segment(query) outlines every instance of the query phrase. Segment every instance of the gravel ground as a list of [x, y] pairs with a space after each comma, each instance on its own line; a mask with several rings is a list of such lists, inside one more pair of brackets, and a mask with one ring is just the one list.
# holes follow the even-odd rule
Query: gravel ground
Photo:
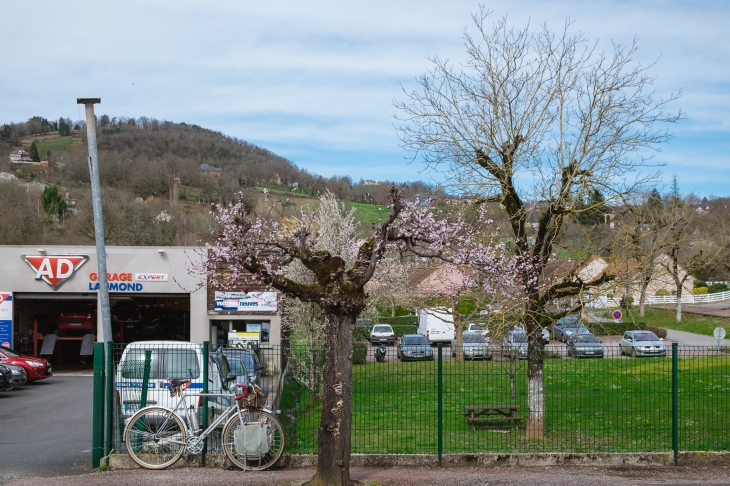
[[[495, 485], [601, 486], [626, 485], [725, 485], [730, 486], [730, 466], [718, 467], [624, 467], [616, 468], [592, 467], [448, 468], [353, 468], [350, 475], [363, 486], [448, 485], [468, 486]], [[313, 469], [294, 469], [258, 472], [247, 472], [208, 468], [176, 469], [160, 471], [132, 470], [101, 472], [76, 476], [19, 479], [7, 484], [14, 486], [73, 486], [102, 484], [107, 485], [137, 485], [144, 484], [167, 485], [299, 485], [313, 475]]]

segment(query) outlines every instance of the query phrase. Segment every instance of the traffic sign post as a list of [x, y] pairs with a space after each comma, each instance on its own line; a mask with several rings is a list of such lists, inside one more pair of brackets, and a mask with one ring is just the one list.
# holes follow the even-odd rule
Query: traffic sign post
[[726, 332], [724, 328], [720, 327], [718, 327], [714, 329], [713, 334], [714, 336], [717, 340], [717, 354], [720, 355], [721, 341], [726, 336]]

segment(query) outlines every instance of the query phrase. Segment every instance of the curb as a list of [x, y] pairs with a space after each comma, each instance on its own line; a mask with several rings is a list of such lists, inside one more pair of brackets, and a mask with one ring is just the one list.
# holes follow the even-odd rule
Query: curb
[[[479, 466], [487, 468], [519, 466], [523, 467], [566, 466], [601, 466], [605, 467], [628, 466], [673, 466], [673, 455], [670, 451], [663, 453], [643, 453], [635, 454], [603, 453], [579, 454], [567, 453], [545, 454], [446, 454], [442, 456], [442, 464], [446, 467], [472, 467]], [[435, 467], [438, 463], [437, 454], [351, 454], [350, 467]], [[730, 452], [697, 452], [679, 452], [678, 464], [682, 466], [730, 466]], [[274, 469], [290, 468], [295, 469], [317, 467], [318, 455], [284, 455]], [[113, 469], [132, 469], [139, 468], [127, 454], [111, 454], [110, 465]], [[215, 467], [232, 468], [223, 454], [207, 454], [206, 459], [206, 467]], [[200, 467], [200, 456], [190, 456], [177, 462], [173, 467]]]

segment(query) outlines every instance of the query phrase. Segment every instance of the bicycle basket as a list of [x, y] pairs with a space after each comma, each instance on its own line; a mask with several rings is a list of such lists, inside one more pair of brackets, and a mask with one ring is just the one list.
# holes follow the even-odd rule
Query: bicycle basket
[[257, 387], [249, 387], [248, 392], [245, 397], [244, 397], [238, 402], [242, 408], [255, 409], [264, 406], [266, 397], [264, 393]]

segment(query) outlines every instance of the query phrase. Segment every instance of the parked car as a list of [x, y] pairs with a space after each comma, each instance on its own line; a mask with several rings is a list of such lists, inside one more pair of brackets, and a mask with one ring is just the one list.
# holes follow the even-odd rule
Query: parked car
[[455, 327], [453, 321], [453, 316], [449, 309], [441, 308], [424, 308], [419, 310], [419, 323], [417, 333], [425, 336], [430, 344], [441, 342], [446, 344], [450, 343], [455, 334]]
[[372, 328], [374, 324], [374, 323], [373, 319], [369, 318], [358, 318], [356, 321], [356, 327], [368, 327]]
[[583, 324], [578, 316], [566, 316], [556, 321], [552, 326], [554, 338], [559, 341], [567, 342], [567, 336], [570, 334], [585, 334], [590, 332]]
[[58, 329], [63, 331], [84, 332], [88, 333], [93, 332], [96, 327], [97, 319], [95, 305], [89, 304], [74, 304], [63, 308], [58, 319]]
[[490, 340], [490, 331], [486, 325], [480, 324], [471, 323], [466, 326], [464, 333], [475, 333], [480, 334], [486, 338], [487, 342]]
[[503, 354], [509, 357], [521, 359], [526, 359], [528, 352], [528, 338], [526, 333], [520, 329], [507, 332], [503, 342]]
[[400, 339], [397, 348], [397, 357], [402, 361], [429, 360], [433, 360], [433, 351], [428, 340], [425, 336], [418, 334], [405, 334]]
[[[203, 367], [208, 365], [208, 392], [215, 394], [227, 394], [226, 381], [230, 372], [227, 358], [216, 353], [210, 353], [206, 360], [203, 351], [203, 346], [197, 343], [174, 341], [138, 341], [128, 344], [119, 361], [114, 379], [117, 392], [116, 402], [120, 409], [120, 419], [126, 423], [130, 417], [140, 409], [146, 351], [150, 350], [150, 370], [146, 406], [157, 405], [173, 408], [177, 403], [177, 398], [170, 395], [168, 379], [190, 379], [187, 389], [197, 392], [203, 391]], [[216, 415], [227, 407], [230, 399], [220, 396], [208, 398], [209, 415]], [[202, 419], [201, 401], [194, 400], [192, 405], [196, 408], [199, 418]]]
[[604, 353], [602, 345], [596, 336], [590, 333], [586, 334], [572, 334], [568, 337], [567, 344], [567, 355], [577, 358], [584, 357], [588, 358], [591, 357], [602, 358], [604, 357]]
[[[488, 344], [488, 339], [480, 333], [464, 331], [462, 334], [462, 346], [464, 359], [492, 359], [492, 354]], [[452, 357], [456, 357], [456, 338], [451, 340]]]
[[541, 333], [541, 337], [544, 344], [549, 344], [550, 340], [550, 333], [549, 329], [545, 327], [545, 328], [542, 329]]
[[661, 339], [656, 336], [652, 331], [635, 330], [633, 331], [626, 331], [619, 343], [619, 348], [621, 355], [629, 354], [633, 357], [666, 356], [667, 351], [665, 346]]
[[0, 392], [9, 391], [13, 390], [13, 381], [12, 372], [7, 367], [0, 366]]
[[50, 363], [43, 358], [24, 355], [19, 354], [12, 350], [0, 345], [0, 363], [5, 364], [12, 364], [20, 366], [27, 372], [27, 381], [31, 382], [47, 378], [52, 376], [52, 368]]
[[250, 383], [259, 385], [259, 372], [265, 368], [260, 363], [257, 355], [252, 349], [238, 348], [221, 348], [220, 351], [227, 359], [230, 370], [238, 376], [247, 376]]
[[385, 324], [375, 324], [372, 329], [370, 333], [370, 341], [373, 346], [379, 343], [385, 343], [392, 346], [395, 342], [395, 336], [393, 328], [389, 325]]
[[12, 374], [12, 379], [13, 385], [17, 386], [21, 385], [25, 385], [27, 381], [27, 373], [24, 368], [18, 365], [11, 364], [3, 362], [0, 366], [6, 368], [10, 370]]

